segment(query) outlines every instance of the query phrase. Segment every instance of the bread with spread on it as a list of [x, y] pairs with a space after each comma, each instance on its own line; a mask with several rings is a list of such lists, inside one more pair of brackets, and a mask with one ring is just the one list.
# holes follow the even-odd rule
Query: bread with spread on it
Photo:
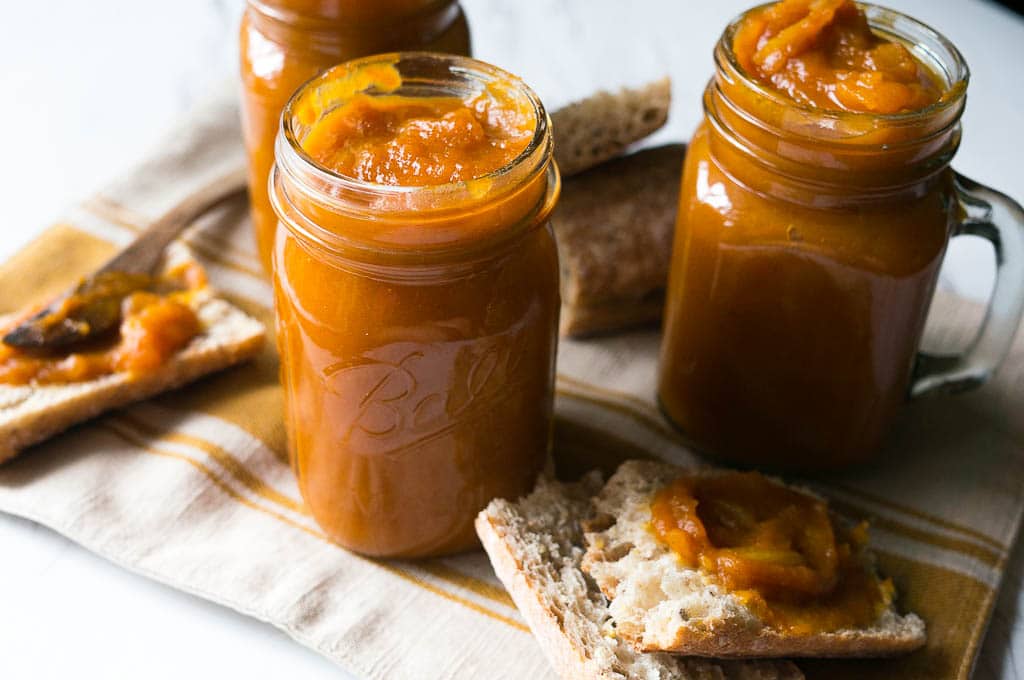
[[689, 569], [649, 530], [651, 500], [656, 492], [685, 471], [665, 463], [629, 460], [618, 469], [594, 500], [595, 515], [607, 527], [586, 533], [587, 551], [583, 565], [611, 602], [610, 609], [615, 635], [633, 644], [637, 649], [716, 657], [869, 657], [893, 655], [914, 650], [925, 643], [925, 624], [915, 615], [900, 616], [890, 604], [870, 627], [800, 635], [782, 632], [765, 625], [740, 599], [714, 582], [698, 569]]
[[638, 653], [624, 643], [605, 634], [603, 627], [609, 616], [608, 603], [594, 582], [580, 569], [584, 550], [581, 523], [589, 515], [592, 496], [601, 488], [600, 479], [594, 474], [575, 484], [563, 484], [543, 478], [529, 496], [518, 501], [494, 500], [476, 517], [476, 530], [497, 574], [506, 587], [559, 676], [567, 680], [795, 680], [804, 677], [794, 664], [782, 661], [716, 661], [663, 654]]
[[[166, 363], [151, 371], [136, 375], [120, 372], [77, 383], [41, 385], [18, 385], [0, 384], [0, 463], [7, 461], [27, 447], [56, 435], [70, 427], [106, 412], [175, 388], [255, 356], [263, 346], [265, 333], [263, 325], [226, 301], [214, 297], [207, 288], [196, 293], [190, 303], [199, 318], [202, 330], [184, 348], [173, 354]], [[7, 325], [0, 318], [0, 327]]]

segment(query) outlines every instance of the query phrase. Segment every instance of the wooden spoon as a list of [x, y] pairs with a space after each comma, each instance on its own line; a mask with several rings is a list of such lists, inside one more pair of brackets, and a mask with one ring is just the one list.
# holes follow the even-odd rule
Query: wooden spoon
[[121, 301], [126, 295], [152, 285], [151, 276], [167, 246], [188, 226], [208, 211], [243, 193], [246, 188], [245, 172], [241, 169], [223, 176], [187, 197], [150, 225], [127, 246], [100, 268], [42, 310], [6, 333], [2, 343], [15, 347], [30, 349], [63, 349], [103, 335], [121, 323]]

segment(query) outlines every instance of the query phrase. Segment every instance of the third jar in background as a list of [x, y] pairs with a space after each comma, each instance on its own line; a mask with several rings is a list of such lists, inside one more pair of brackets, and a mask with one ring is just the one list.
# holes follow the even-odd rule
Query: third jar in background
[[248, 0], [240, 31], [243, 130], [249, 161], [249, 181], [253, 221], [261, 260], [268, 272], [277, 219], [269, 202], [267, 186], [282, 109], [299, 86], [326, 68], [357, 57], [402, 50], [426, 50], [465, 55], [470, 53], [469, 29], [459, 2], [448, 0]]

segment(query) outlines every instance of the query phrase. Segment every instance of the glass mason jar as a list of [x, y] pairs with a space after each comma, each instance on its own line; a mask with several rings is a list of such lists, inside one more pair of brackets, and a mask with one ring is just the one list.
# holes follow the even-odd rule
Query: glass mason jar
[[[472, 520], [492, 498], [521, 496], [531, 488], [549, 453], [559, 304], [557, 253], [549, 218], [560, 190], [547, 114], [534, 93], [518, 79], [494, 67], [467, 58], [423, 53], [406, 53], [361, 59], [329, 70], [302, 88], [285, 108], [272, 178], [272, 200], [280, 219], [274, 254], [273, 276], [290, 454], [301, 492], [315, 519], [336, 543], [367, 555], [412, 557], [457, 552], [477, 545]], [[466, 97], [498, 88], [531, 117], [532, 139], [520, 155], [497, 171], [466, 183], [425, 186], [389, 186], [358, 181], [316, 165], [302, 149], [301, 142], [315, 124], [299, 114], [306, 98], [316, 98], [319, 111], [330, 111], [354, 93], [336, 85], [337, 72], [351, 77], [382, 63], [395, 63], [403, 83], [392, 95]]]
[[240, 53], [242, 88], [241, 112], [243, 133], [249, 161], [249, 181], [252, 215], [258, 248], [268, 275], [277, 219], [268, 198], [268, 178], [274, 159], [274, 147], [282, 109], [297, 88], [323, 70], [341, 62], [368, 55], [401, 50], [427, 50], [464, 55], [470, 54], [470, 35], [465, 16], [457, 0], [251, 0], [247, 0], [240, 30]]
[[[692, 139], [685, 162], [670, 277], [659, 376], [659, 397], [664, 411], [698, 450], [741, 464], [800, 469], [833, 468], [869, 459], [907, 398], [981, 384], [1008, 351], [1024, 302], [1024, 213], [1012, 200], [956, 174], [948, 166], [960, 142], [960, 117], [964, 107], [969, 71], [955, 47], [941, 35], [909, 17], [875, 6], [861, 4], [875, 33], [902, 43], [945, 81], [946, 96], [921, 111], [888, 115], [828, 111], [802, 106], [745, 74], [731, 47], [741, 16], [726, 29], [715, 50], [716, 72], [704, 93], [705, 118]], [[937, 360], [917, 352], [940, 266], [951, 235], [976, 234], [992, 240], [999, 264], [996, 286], [981, 333], [963, 356]]]

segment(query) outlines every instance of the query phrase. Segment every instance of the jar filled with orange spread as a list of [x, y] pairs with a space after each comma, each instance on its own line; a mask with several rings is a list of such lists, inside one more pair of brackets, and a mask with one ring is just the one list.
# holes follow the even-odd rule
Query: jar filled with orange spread
[[368, 58], [334, 67], [299, 90], [285, 111], [273, 177], [273, 200], [280, 219], [274, 254], [274, 286], [290, 452], [302, 494], [317, 521], [335, 542], [369, 555], [410, 557], [456, 552], [476, 545], [472, 519], [493, 497], [518, 497], [530, 489], [548, 453], [552, 422], [553, 377], [559, 304], [557, 255], [548, 217], [559, 192], [547, 115], [537, 97], [518, 78], [486, 64], [462, 57], [409, 53]]
[[970, 387], [983, 381], [1005, 354], [1020, 316], [1024, 278], [1018, 262], [1001, 269], [988, 323], [967, 356], [941, 363], [927, 362], [917, 350], [942, 259], [951, 235], [973, 233], [1024, 246], [1021, 225], [1012, 219], [993, 225], [991, 205], [1002, 203], [1014, 214], [1012, 201], [956, 175], [948, 166], [959, 144], [968, 73], [960, 54], [946, 39], [913, 19], [879, 7], [842, 0], [788, 0], [747, 11], [727, 28], [715, 49], [716, 72], [704, 94], [705, 118], [694, 135], [685, 161], [666, 309], [658, 392], [665, 413], [701, 451], [742, 464], [804, 469], [832, 468], [869, 459], [909, 394]]
[[792, 635], [806, 635], [871, 626], [890, 605], [895, 591], [890, 580], [878, 578], [867, 555], [867, 525], [849, 527], [834, 521], [824, 500], [789, 488], [753, 472], [728, 472], [719, 474], [681, 477], [660, 489], [652, 499], [650, 530], [689, 568], [698, 569], [737, 598], [771, 628]]
[[341, 62], [368, 55], [399, 50], [427, 50], [468, 55], [470, 51], [469, 29], [460, 5], [456, 0], [248, 0], [240, 31], [243, 130], [249, 161], [249, 182], [253, 221], [260, 253], [268, 274], [276, 220], [267, 191], [269, 172], [274, 160], [274, 144], [283, 107], [301, 85], [325, 69]]

